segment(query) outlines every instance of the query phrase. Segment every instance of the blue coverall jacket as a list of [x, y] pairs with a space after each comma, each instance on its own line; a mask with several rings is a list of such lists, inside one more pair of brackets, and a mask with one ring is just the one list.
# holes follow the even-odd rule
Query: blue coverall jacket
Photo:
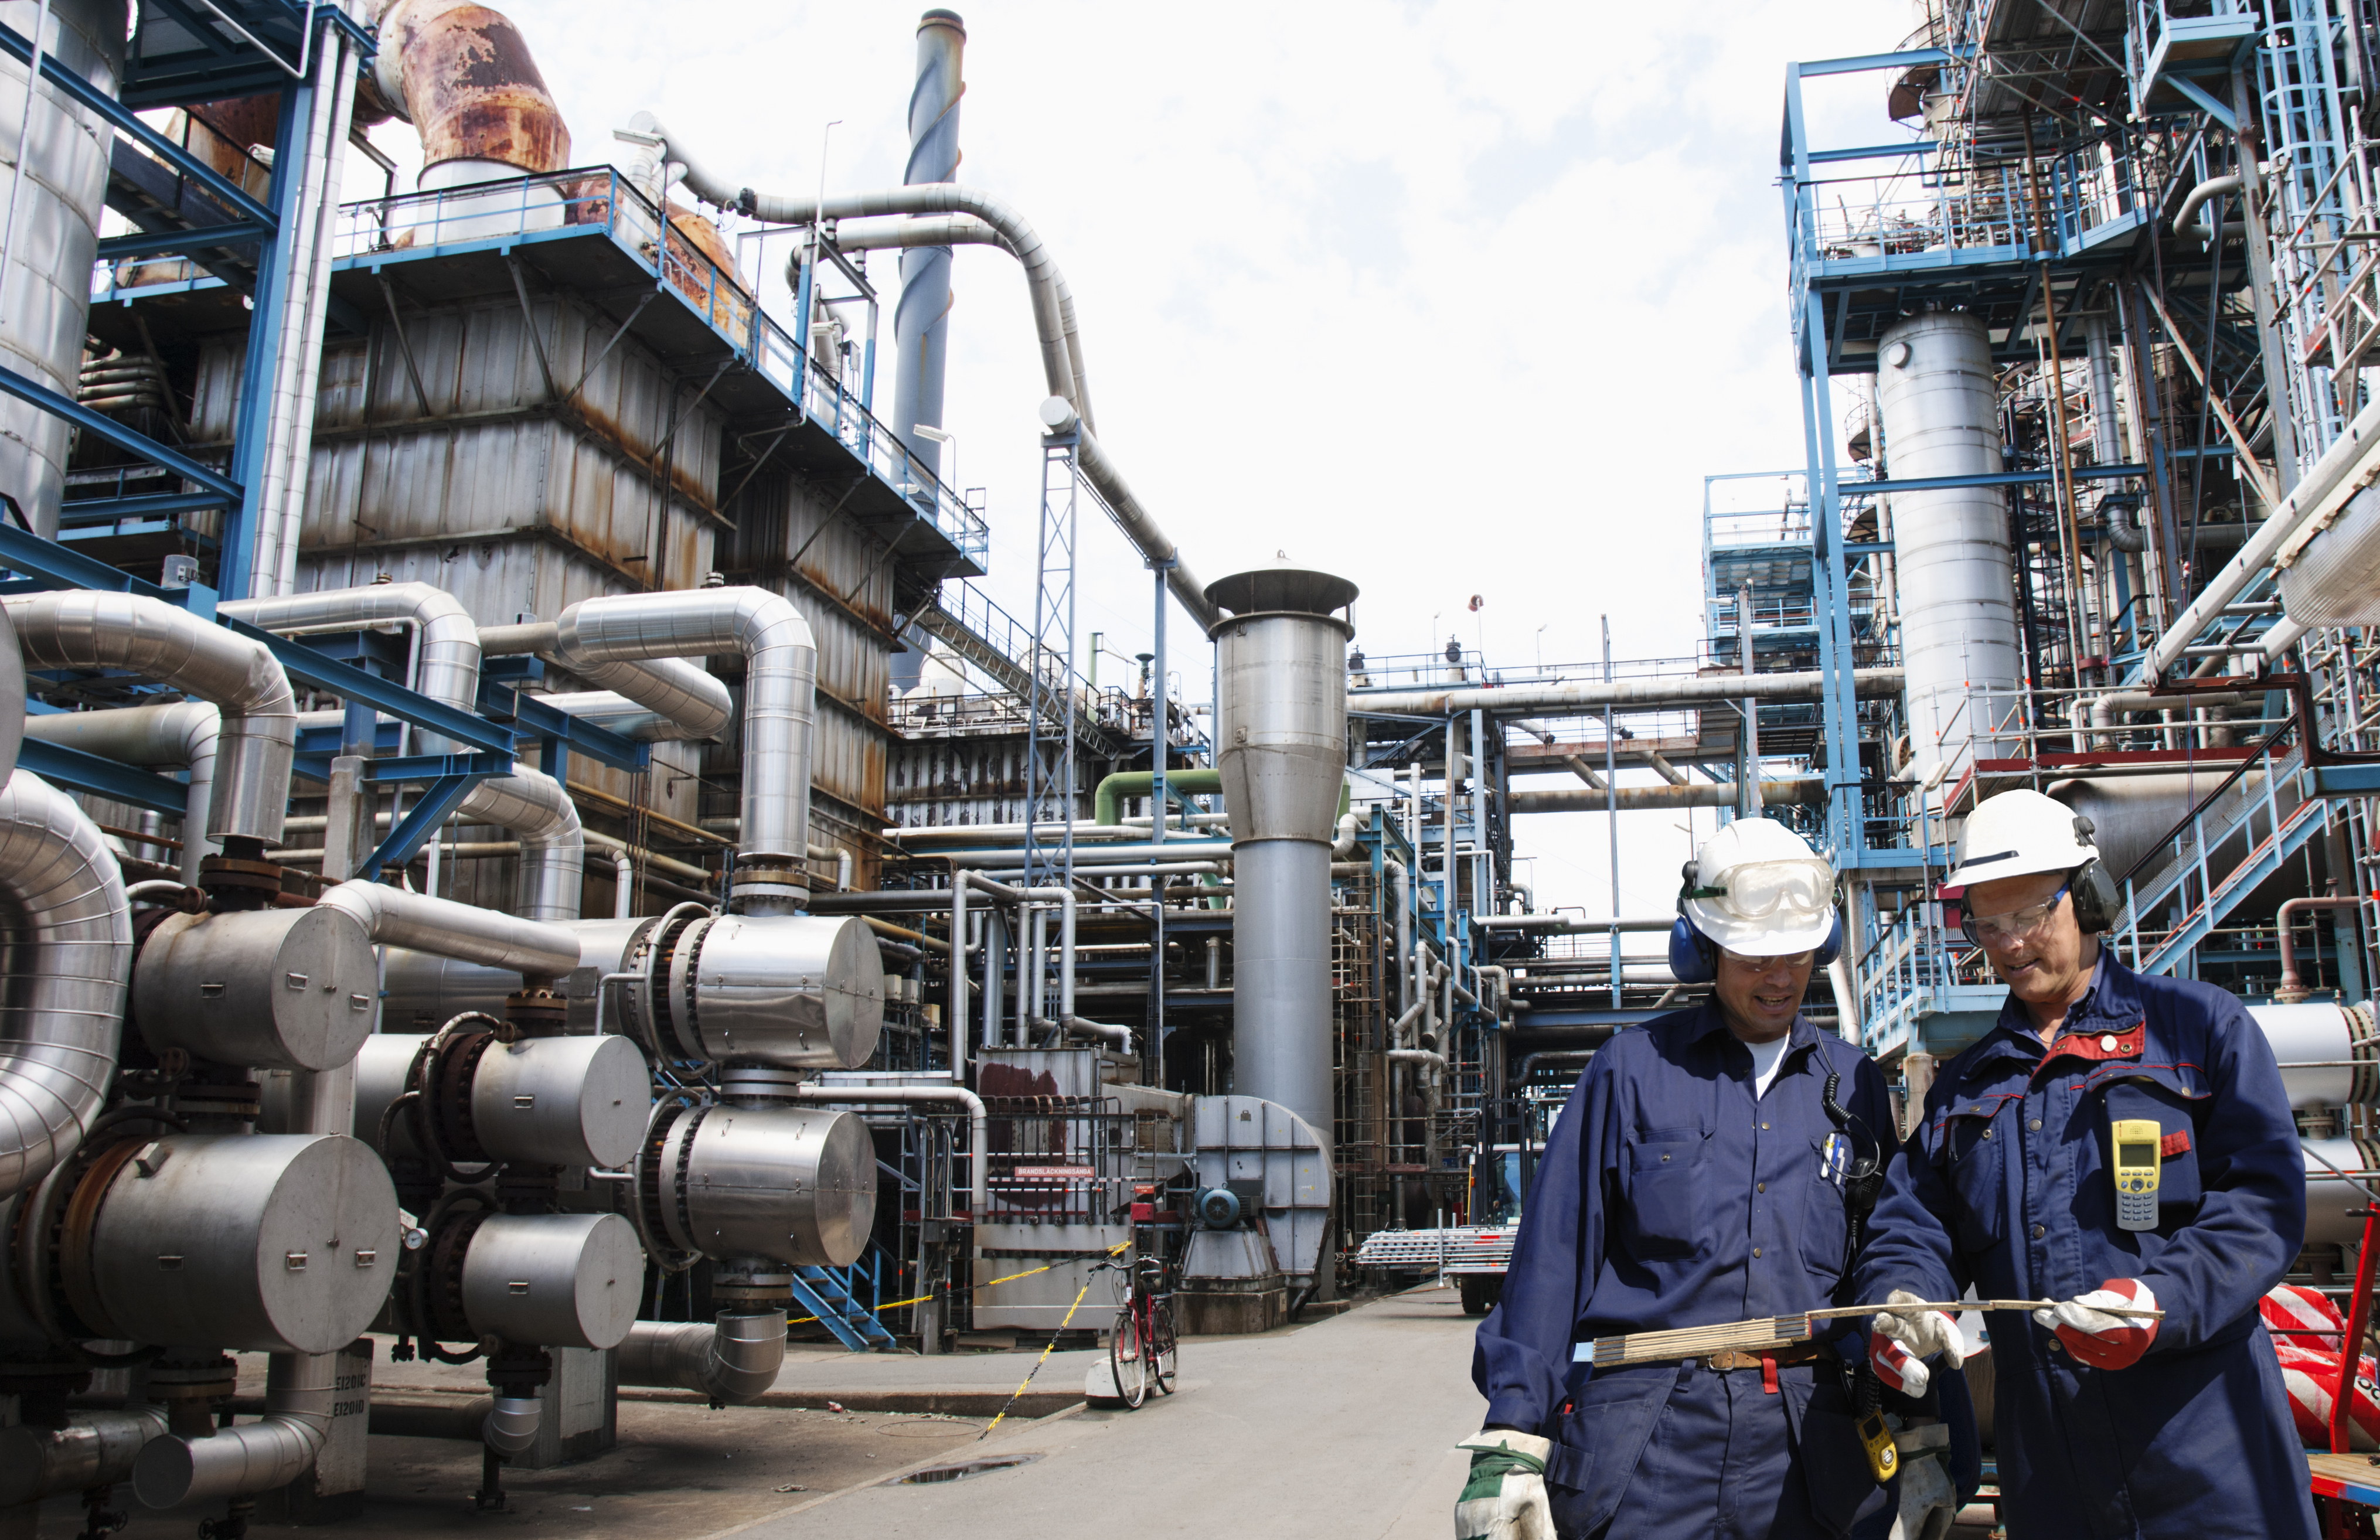
[[[2206, 984], [2135, 974], [2103, 950], [2093, 984], [2046, 1052], [2021, 1002], [2010, 998], [1991, 1034], [1949, 1062], [1927, 1095], [1924, 1122], [1892, 1169], [1856, 1273], [1862, 1302], [1903, 1287], [1929, 1299], [1955, 1298], [1970, 1283], [1985, 1297], [2070, 1299], [2119, 1277], [2144, 1280], [2166, 1315], [2146, 1354], [2133, 1366], [2107, 1372], [2082, 1366], [2025, 1314], [1996, 1314], [1988, 1322], [1996, 1370], [1996, 1439], [2003, 1512], [2012, 1536], [2313, 1537], [2308, 1469], [2257, 1304], [2301, 1249], [2305, 1219], [2303, 1159], [2289, 1101], [2266, 1037], [2237, 999]], [[2163, 1132], [2156, 1230], [2119, 1230], [2107, 1156], [2109, 1122], [2153, 1118]]]
[[[1561, 1535], [1791, 1537], [1883, 1534], [1898, 1498], [1870, 1476], [1837, 1364], [1781, 1365], [1771, 1387], [1759, 1370], [1713, 1371], [1697, 1363], [1641, 1364], [1593, 1371], [1572, 1361], [1574, 1343], [1608, 1335], [1731, 1322], [1841, 1304], [1848, 1220], [1843, 1189], [1824, 1164], [1835, 1129], [1821, 1109], [1828, 1071], [1840, 1076], [1836, 1097], [1865, 1127], [1855, 1153], [1890, 1155], [1895, 1146], [1888, 1097], [1878, 1071], [1857, 1049], [1797, 1018], [1775, 1080], [1755, 1101], [1751, 1054], [1709, 1004], [1619, 1033], [1596, 1055], [1552, 1130], [1528, 1198], [1498, 1309], [1477, 1329], [1473, 1378], [1489, 1403], [1485, 1422], [1553, 1438], [1547, 1487]], [[1837, 1350], [1857, 1360], [1859, 1337], [1849, 1332]], [[1961, 1381], [1955, 1413], [1967, 1413]]]

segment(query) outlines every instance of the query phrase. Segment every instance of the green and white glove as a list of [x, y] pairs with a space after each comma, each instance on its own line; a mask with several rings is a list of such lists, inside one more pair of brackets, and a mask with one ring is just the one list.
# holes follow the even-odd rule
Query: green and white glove
[[1474, 1451], [1470, 1472], [1455, 1510], [1455, 1540], [1557, 1540], [1548, 1499], [1544, 1474], [1550, 1451], [1549, 1439], [1500, 1428], [1483, 1431], [1456, 1448]]

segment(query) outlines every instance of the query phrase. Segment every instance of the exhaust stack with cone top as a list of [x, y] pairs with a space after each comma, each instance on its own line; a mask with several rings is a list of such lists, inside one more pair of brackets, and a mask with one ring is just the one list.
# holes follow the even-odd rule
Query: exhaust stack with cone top
[[1335, 613], [1354, 600], [1356, 585], [1336, 576], [1282, 566], [1228, 576], [1205, 589], [1208, 602], [1232, 612], [1208, 631], [1218, 649], [1218, 758], [1235, 862], [1233, 1092], [1285, 1106], [1328, 1139], [1332, 1124], [1330, 922], [1330, 853], [1347, 757], [1344, 647], [1354, 635], [1353, 624]]

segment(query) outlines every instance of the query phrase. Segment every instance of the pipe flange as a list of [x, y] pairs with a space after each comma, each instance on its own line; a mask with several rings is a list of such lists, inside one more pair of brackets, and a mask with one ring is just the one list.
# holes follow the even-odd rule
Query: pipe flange
[[261, 1087], [254, 1081], [231, 1082], [183, 1081], [176, 1092], [172, 1110], [186, 1118], [212, 1117], [252, 1125], [261, 1116]]
[[167, 1404], [229, 1398], [236, 1392], [237, 1365], [230, 1357], [219, 1355], [212, 1358], [161, 1358], [149, 1366], [145, 1378], [149, 1397]]
[[266, 860], [239, 858], [225, 855], [212, 855], [201, 858], [199, 886], [206, 892], [214, 908], [220, 911], [252, 910], [272, 906], [284, 891], [285, 867]]
[[[71, 1316], [69, 1325], [79, 1340], [92, 1338], [137, 1339], [138, 1334], [112, 1320], [100, 1298], [91, 1251], [92, 1233], [98, 1214], [117, 1175], [149, 1142], [127, 1138], [111, 1144], [91, 1156], [59, 1213], [55, 1253], [58, 1292]], [[159, 1267], [167, 1267], [167, 1259], [160, 1256]]]
[[497, 1039], [493, 1032], [475, 1029], [455, 1035], [437, 1053], [426, 1079], [429, 1084], [428, 1097], [434, 1109], [431, 1118], [441, 1148], [436, 1151], [449, 1166], [484, 1163], [491, 1160], [478, 1138], [474, 1121], [472, 1086], [480, 1061]]
[[429, 1269], [416, 1296], [425, 1318], [412, 1322], [416, 1335], [440, 1341], [476, 1341], [479, 1334], [470, 1327], [465, 1305], [462, 1280], [464, 1264], [474, 1233], [493, 1211], [480, 1208], [455, 1211], [438, 1228], [421, 1252], [415, 1265]]
[[[664, 1104], [657, 1109], [637, 1162], [632, 1215], [646, 1254], [664, 1274], [684, 1272], [702, 1258], [698, 1250], [687, 1244], [674, 1257], [668, 1254], [678, 1232], [671, 1226], [671, 1194], [682, 1197], [685, 1150], [673, 1151], [673, 1134], [680, 1122], [699, 1112], [686, 1106]], [[674, 1171], [680, 1181], [665, 1182], [664, 1173]]]
[[568, 1008], [567, 997], [551, 988], [526, 988], [506, 996], [504, 1013], [505, 1020], [517, 1028], [521, 1036], [533, 1037], [560, 1036], [566, 1030]]

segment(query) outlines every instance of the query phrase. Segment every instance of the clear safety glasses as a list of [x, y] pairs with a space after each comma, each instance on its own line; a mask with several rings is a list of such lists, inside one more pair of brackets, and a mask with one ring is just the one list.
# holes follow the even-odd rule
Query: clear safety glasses
[[1733, 916], [1750, 921], [1776, 917], [1814, 921], [1832, 910], [1834, 873], [1826, 862], [1814, 859], [1791, 859], [1749, 863], [1732, 867], [1690, 891], [1688, 897], [1714, 902], [1714, 906]]
[[1961, 915], [1961, 928], [1970, 941], [1980, 946], [2005, 944], [2019, 937], [2032, 933], [2044, 924], [2068, 896], [2070, 890], [2062, 886], [2048, 901], [2019, 910], [1992, 916]]

